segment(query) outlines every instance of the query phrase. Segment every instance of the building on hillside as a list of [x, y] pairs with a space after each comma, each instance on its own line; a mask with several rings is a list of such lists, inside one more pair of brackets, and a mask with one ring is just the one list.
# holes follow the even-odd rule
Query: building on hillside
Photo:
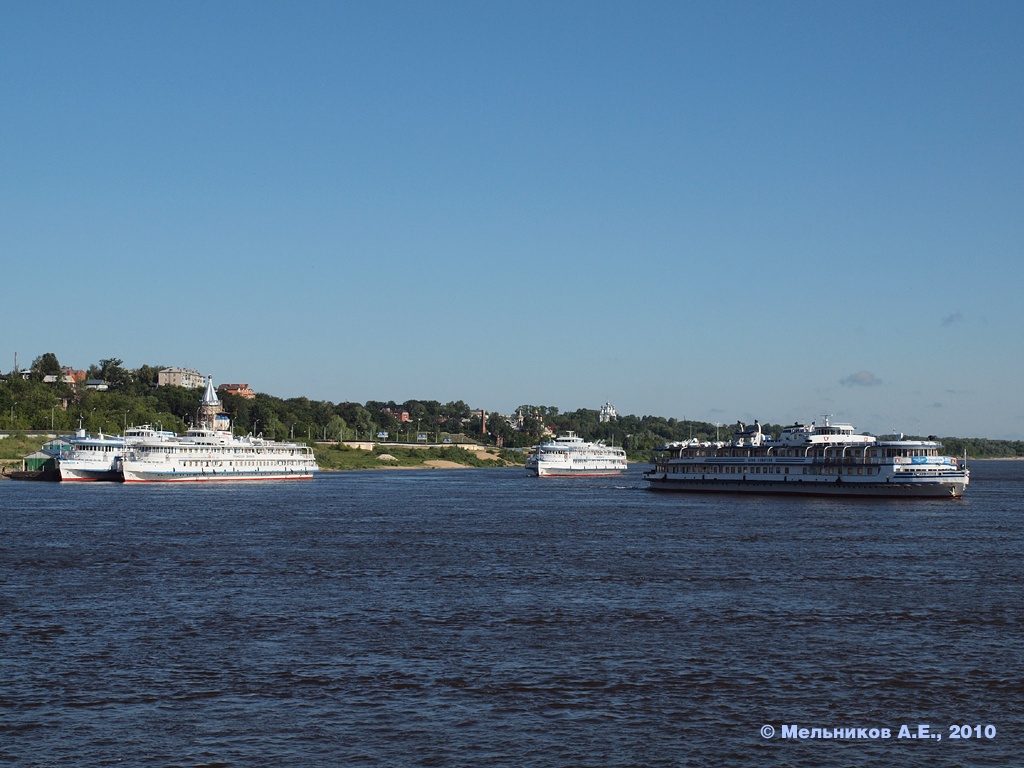
[[401, 423], [411, 423], [411, 416], [406, 410], [400, 409], [394, 409], [386, 407], [382, 412], [388, 413]]
[[206, 379], [202, 374], [195, 370], [175, 367], [161, 369], [158, 373], [157, 386], [177, 386], [189, 389], [196, 389], [203, 388], [206, 384]]
[[87, 379], [87, 375], [85, 371], [75, 371], [65, 368], [60, 375], [50, 374], [44, 375], [42, 379], [43, 383], [54, 384], [62, 383], [74, 387], [80, 383], [84, 383]]
[[617, 412], [610, 402], [606, 402], [602, 407], [600, 411], [599, 418], [599, 423], [606, 423], [617, 419]]
[[217, 391], [251, 400], [255, 399], [256, 394], [247, 383], [235, 384], [223, 384], [218, 387]]

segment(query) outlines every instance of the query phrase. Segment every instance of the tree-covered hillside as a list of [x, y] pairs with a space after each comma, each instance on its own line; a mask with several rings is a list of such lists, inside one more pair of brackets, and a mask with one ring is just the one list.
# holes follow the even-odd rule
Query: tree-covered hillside
[[[601, 423], [598, 410], [584, 409], [563, 413], [551, 406], [524, 404], [511, 414], [487, 413], [484, 427], [480, 413], [462, 401], [409, 400], [402, 403], [371, 401], [365, 403], [316, 401], [303, 398], [284, 399], [260, 392], [251, 400], [234, 394], [218, 393], [225, 411], [230, 415], [237, 434], [253, 433], [272, 438], [328, 441], [376, 439], [383, 432], [389, 441], [415, 442], [421, 433], [429, 443], [472, 441], [512, 448], [530, 447], [545, 439], [545, 429], [561, 433], [571, 430], [587, 440], [601, 439], [624, 447], [633, 460], [647, 460], [652, 449], [669, 441], [730, 439], [734, 426], [670, 418], [628, 415]], [[88, 367], [87, 378], [106, 383], [102, 391], [80, 382], [73, 386], [62, 381], [62, 367], [54, 354], [48, 352], [35, 360], [29, 371], [10, 374], [0, 382], [0, 428], [9, 431], [40, 430], [72, 431], [80, 426], [90, 432], [120, 433], [126, 426], [148, 424], [180, 432], [193, 422], [203, 391], [172, 386], [156, 387], [158, 371], [165, 366], [145, 365], [135, 370], [125, 369], [120, 359], [108, 358]], [[1024, 442], [943, 437], [948, 453], [982, 458], [1024, 456]], [[777, 435], [782, 426], [764, 423], [763, 431]]]

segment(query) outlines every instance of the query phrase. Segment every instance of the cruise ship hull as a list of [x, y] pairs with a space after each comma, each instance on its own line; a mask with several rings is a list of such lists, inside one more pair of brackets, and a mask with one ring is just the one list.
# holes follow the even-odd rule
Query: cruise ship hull
[[623, 470], [618, 468], [613, 468], [603, 469], [599, 468], [591, 469], [580, 469], [557, 467], [544, 467], [527, 467], [528, 471], [539, 477], [581, 477], [614, 476], [621, 474]]
[[120, 475], [116, 469], [108, 469], [104, 470], [94, 469], [82, 469], [69, 467], [65, 464], [58, 462], [58, 479], [62, 482], [81, 482], [102, 481], [111, 482], [120, 480]]
[[179, 471], [175, 470], [167, 471], [136, 469], [122, 465], [120, 477], [125, 483], [169, 482], [229, 482], [254, 481], [309, 480], [313, 478], [313, 472], [300, 470], [284, 471], [235, 472], [228, 470]]
[[967, 482], [962, 479], [952, 479], [943, 483], [932, 479], [921, 481], [858, 482], [852, 479], [832, 479], [819, 481], [798, 479], [781, 481], [749, 480], [731, 480], [714, 478], [700, 479], [696, 478], [684, 479], [668, 476], [664, 473], [646, 473], [649, 490], [667, 492], [709, 492], [804, 495], [819, 496], [958, 498], [963, 495]]

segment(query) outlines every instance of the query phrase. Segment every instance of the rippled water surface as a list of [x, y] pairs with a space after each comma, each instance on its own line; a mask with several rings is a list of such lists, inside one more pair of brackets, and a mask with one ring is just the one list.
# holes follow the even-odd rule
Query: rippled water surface
[[[961, 500], [856, 500], [653, 494], [643, 489], [639, 467], [616, 479], [535, 479], [520, 470], [388, 471], [320, 475], [314, 482], [171, 487], [0, 482], [0, 763], [9, 766], [675, 766], [1018, 765], [1024, 750], [1023, 462], [975, 462], [968, 496]], [[783, 725], [891, 729], [890, 739], [782, 739]], [[996, 726], [996, 738], [949, 739], [952, 724]], [[943, 740], [896, 738], [901, 725], [928, 724]]]

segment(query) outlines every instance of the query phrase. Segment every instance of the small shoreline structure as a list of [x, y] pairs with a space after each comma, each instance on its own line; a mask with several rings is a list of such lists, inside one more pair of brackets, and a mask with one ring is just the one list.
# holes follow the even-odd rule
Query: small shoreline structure
[[624, 448], [605, 445], [603, 441], [587, 442], [570, 430], [564, 435], [537, 446], [526, 460], [525, 469], [533, 475], [540, 477], [561, 476], [600, 476], [617, 475], [627, 469], [627, 460]]
[[764, 435], [758, 422], [749, 427], [739, 422], [732, 441], [710, 443], [693, 440], [668, 444], [657, 449], [651, 460], [655, 467], [643, 474], [650, 491], [680, 491], [893, 497], [962, 497], [971, 477], [966, 459], [939, 454], [943, 444], [934, 439], [910, 440], [900, 435], [891, 439], [856, 433], [850, 424], [830, 424], [827, 417], [822, 425], [798, 423], [785, 428], [777, 439]]

